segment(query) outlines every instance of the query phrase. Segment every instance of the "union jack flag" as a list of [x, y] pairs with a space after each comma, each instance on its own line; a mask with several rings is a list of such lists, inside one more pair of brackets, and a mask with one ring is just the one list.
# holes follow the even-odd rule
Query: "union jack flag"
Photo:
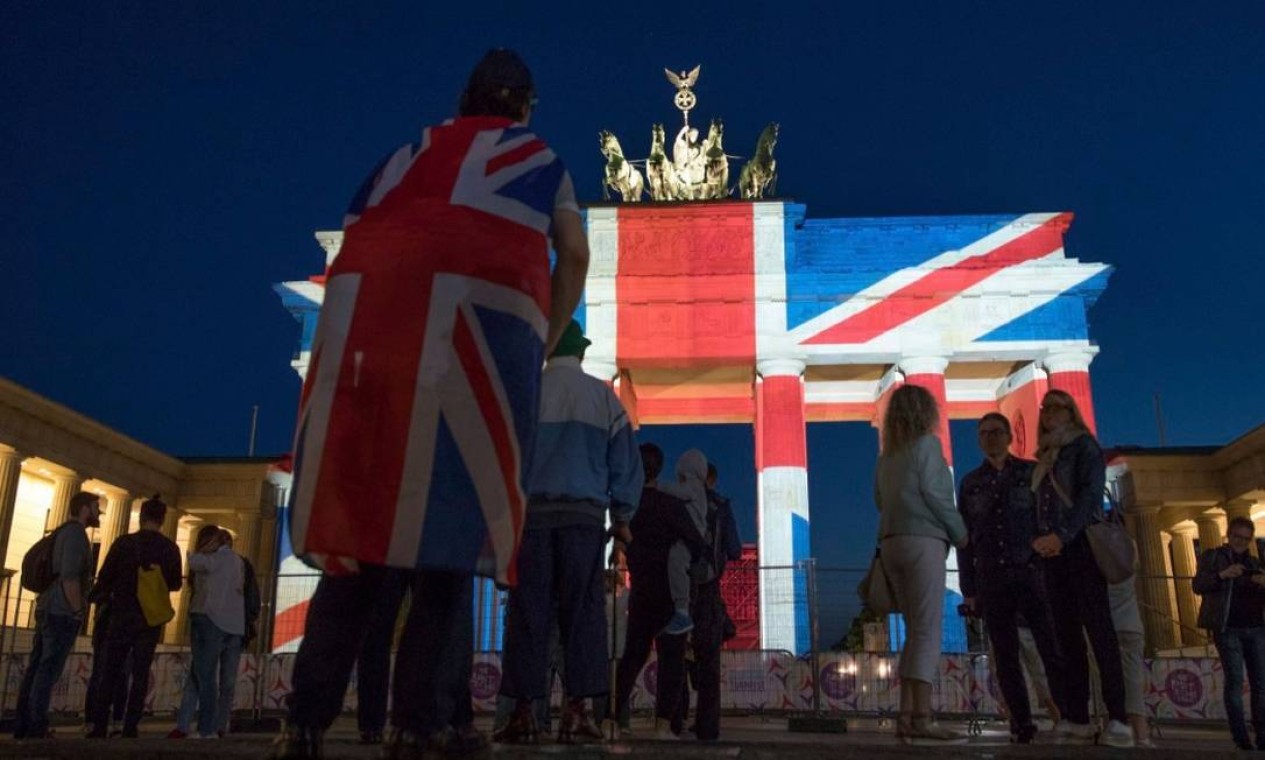
[[529, 130], [504, 118], [462, 118], [425, 130], [421, 144], [403, 147], [384, 160], [357, 194], [345, 219], [343, 248], [329, 271], [299, 411], [290, 531], [295, 554], [328, 573], [354, 571], [361, 562], [407, 568], [424, 567], [471, 572], [511, 584], [525, 507], [522, 478], [529, 464], [538, 411], [539, 384], [549, 301], [548, 232], [561, 187], [570, 189], [570, 178], [554, 153]]

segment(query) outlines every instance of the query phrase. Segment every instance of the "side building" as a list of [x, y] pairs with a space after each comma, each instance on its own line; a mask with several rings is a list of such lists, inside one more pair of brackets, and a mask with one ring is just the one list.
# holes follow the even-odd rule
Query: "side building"
[[[182, 458], [171, 456], [6, 379], [0, 377], [0, 555], [5, 573], [0, 581], [1, 629], [32, 629], [34, 595], [20, 588], [22, 556], [44, 534], [67, 520], [69, 499], [80, 490], [100, 494], [104, 508], [100, 527], [89, 532], [98, 569], [115, 538], [138, 529], [140, 503], [156, 493], [170, 506], [163, 532], [187, 553], [199, 528], [211, 522], [232, 532], [236, 551], [250, 559], [258, 571], [265, 595], [271, 588], [271, 572], [276, 563], [277, 516], [289, 490], [288, 460], [282, 457]], [[171, 595], [178, 614], [165, 628], [163, 643], [178, 646], [188, 644], [187, 589]], [[91, 615], [82, 633], [91, 633]]]
[[1265, 556], [1265, 423], [1225, 445], [1198, 447], [1118, 447], [1107, 451], [1109, 488], [1122, 509], [1137, 544], [1140, 563], [1137, 587], [1150, 652], [1199, 654], [1208, 651], [1209, 637], [1196, 626], [1200, 600], [1190, 587], [1200, 552], [1223, 545], [1229, 519], [1247, 517], [1256, 525], [1257, 542], [1250, 549], [1255, 556]]

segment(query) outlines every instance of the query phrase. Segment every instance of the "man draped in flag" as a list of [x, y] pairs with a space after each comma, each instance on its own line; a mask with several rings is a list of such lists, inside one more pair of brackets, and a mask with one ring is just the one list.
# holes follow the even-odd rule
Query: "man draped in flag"
[[[526, 127], [536, 102], [531, 73], [515, 52], [497, 48], [476, 65], [461, 99], [458, 118], [424, 130], [420, 144], [402, 146], [379, 165], [355, 197], [345, 221], [343, 247], [331, 267], [299, 413], [290, 530], [296, 555], [324, 571], [308, 611], [305, 635], [296, 658], [290, 712], [275, 755], [282, 758], [321, 757], [323, 733], [338, 714], [378, 585], [392, 567], [412, 571], [412, 602], [396, 661], [390, 757], [471, 751], [487, 743], [473, 727], [468, 685], [472, 656], [472, 577], [479, 574], [512, 586], [526, 503], [522, 481], [531, 459], [538, 413], [541, 366], [579, 303], [590, 257], [570, 177], [556, 155]], [[551, 278], [548, 255], [551, 241], [558, 258]]]

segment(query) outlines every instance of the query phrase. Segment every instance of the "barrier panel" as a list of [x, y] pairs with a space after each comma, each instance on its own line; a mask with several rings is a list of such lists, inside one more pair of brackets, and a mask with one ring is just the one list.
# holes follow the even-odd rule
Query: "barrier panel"
[[[900, 616], [866, 618], [854, 591], [865, 570], [856, 568], [817, 568], [811, 560], [787, 568], [737, 564], [727, 590], [734, 613], [742, 606], [738, 623], [795, 644], [796, 650], [725, 649], [721, 654], [722, 708], [730, 711], [779, 713], [813, 711], [821, 714], [887, 716], [899, 706], [899, 650], [905, 637]], [[942, 714], [972, 718], [1000, 717], [999, 693], [979, 623], [959, 617], [952, 572], [945, 596], [944, 652], [933, 691], [933, 706]], [[283, 712], [291, 689], [294, 652], [263, 652], [268, 641], [300, 639], [305, 613], [274, 618], [270, 614], [278, 583], [284, 583], [289, 594], [310, 593], [319, 576], [302, 574], [260, 579], [265, 605], [259, 639], [241, 659], [234, 698], [235, 711], [258, 714]], [[1206, 656], [1168, 656], [1145, 660], [1147, 711], [1152, 718], [1168, 721], [1223, 721], [1226, 715], [1222, 695], [1224, 675], [1218, 658]], [[0, 714], [12, 712], [29, 656], [33, 621], [33, 595], [21, 591], [9, 574], [0, 574]], [[158, 715], [173, 715], [180, 701], [188, 671], [189, 651], [164, 645], [152, 667], [144, 711]], [[87, 638], [81, 636], [52, 695], [52, 711], [64, 715], [82, 715], [92, 664]], [[470, 686], [475, 709], [482, 713], [494, 712], [501, 683], [501, 654], [492, 647], [475, 653]], [[504, 593], [493, 590], [476, 598], [473, 613], [481, 620], [476, 646], [499, 645], [503, 628]], [[636, 680], [632, 698], [633, 709], [653, 709], [658, 667], [653, 655]], [[753, 613], [757, 577], [765, 590], [768, 619], [760, 620]], [[354, 671], [343, 705], [347, 711], [356, 709], [358, 684]], [[551, 703], [561, 705], [561, 682], [555, 680]], [[617, 601], [611, 614], [626, 614]], [[627, 621], [621, 618], [617, 624], [621, 637]], [[1034, 708], [1041, 703], [1030, 690]]]

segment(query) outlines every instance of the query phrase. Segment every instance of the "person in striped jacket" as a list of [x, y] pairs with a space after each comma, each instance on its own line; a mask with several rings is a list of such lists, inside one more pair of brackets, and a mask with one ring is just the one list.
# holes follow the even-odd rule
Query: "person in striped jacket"
[[629, 419], [618, 398], [606, 383], [584, 373], [580, 365], [590, 342], [573, 319], [543, 371], [540, 410], [535, 448], [527, 481], [529, 500], [518, 564], [518, 585], [510, 591], [502, 693], [517, 700], [514, 716], [494, 737], [495, 742], [534, 743], [538, 735], [531, 709], [531, 699], [545, 697], [549, 633], [556, 613], [564, 652], [564, 684], [567, 698], [557, 739], [563, 743], [598, 741], [603, 737], [584, 708], [588, 698], [609, 694], [603, 560], [607, 540], [614, 538], [618, 551], [632, 539], [628, 526], [639, 502], [644, 476], [636, 439]]

